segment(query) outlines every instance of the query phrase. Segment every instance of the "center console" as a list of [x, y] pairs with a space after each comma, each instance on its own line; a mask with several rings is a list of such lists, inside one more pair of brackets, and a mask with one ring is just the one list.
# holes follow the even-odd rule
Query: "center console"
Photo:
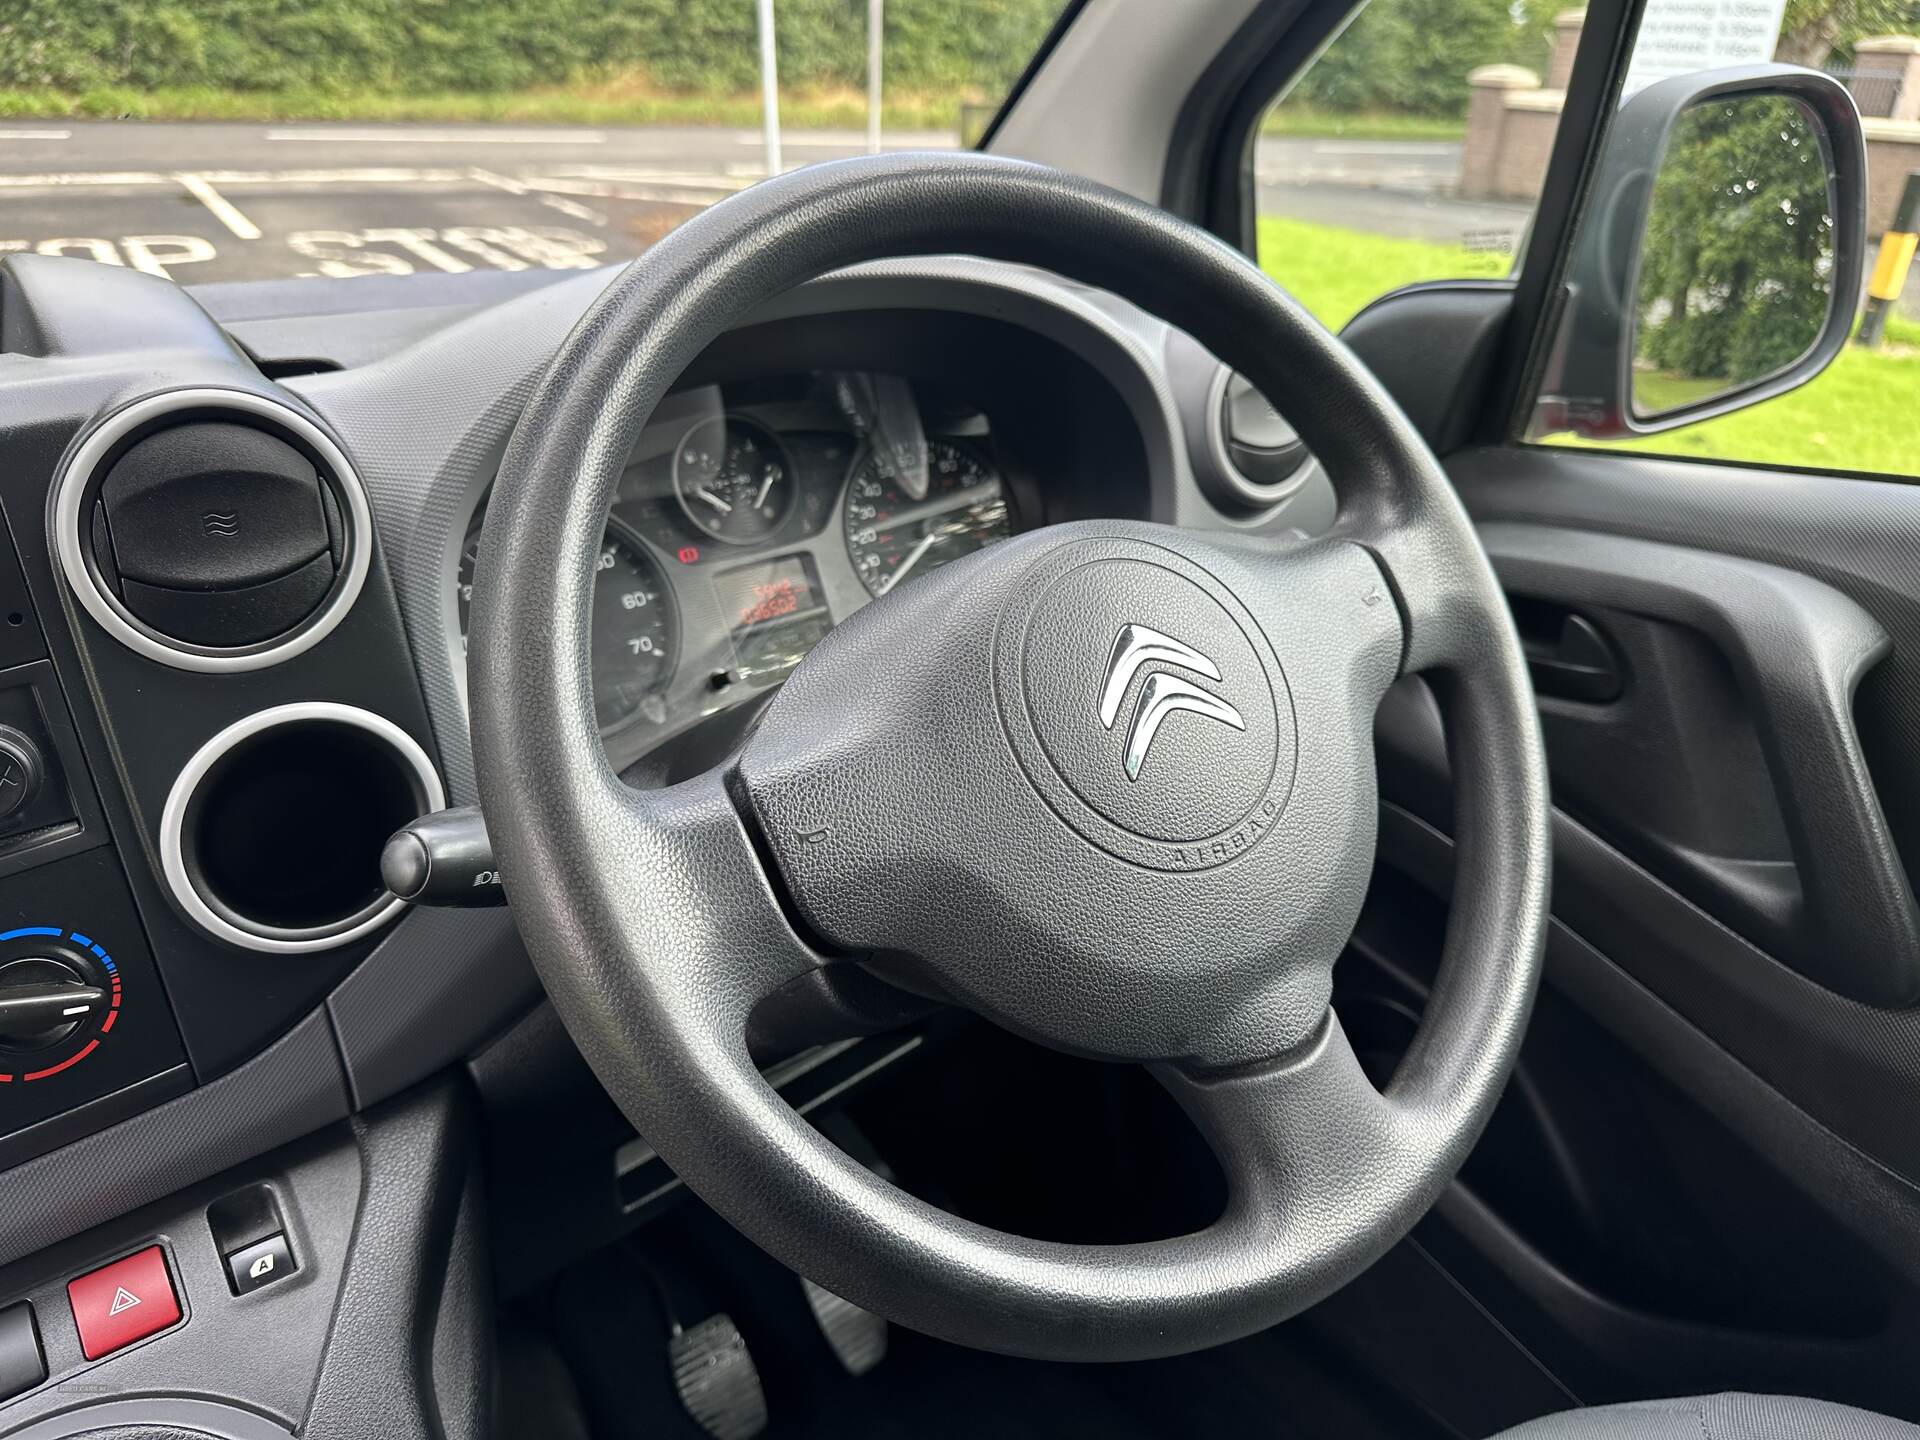
[[[391, 1381], [392, 1434], [410, 1434], [424, 1394], [410, 1339], [447, 1276], [407, 1273], [451, 1254], [472, 1171], [460, 1087], [388, 1103], [533, 1005], [539, 990], [505, 912], [411, 913], [380, 883], [379, 852], [392, 831], [451, 800], [365, 486], [326, 421], [262, 372], [184, 293], [153, 277], [82, 263], [14, 256], [0, 270], [0, 545], [0, 1434], [45, 1437], [113, 1432], [123, 1422], [239, 1437], [318, 1432], [328, 1384], [350, 1405]], [[355, 1314], [396, 1353], [357, 1355], [346, 1374], [332, 1327]], [[160, 1378], [193, 1401], [117, 1401]], [[384, 1238], [355, 1230], [373, 1204], [398, 1206]], [[267, 1333], [274, 1353], [242, 1363]]]

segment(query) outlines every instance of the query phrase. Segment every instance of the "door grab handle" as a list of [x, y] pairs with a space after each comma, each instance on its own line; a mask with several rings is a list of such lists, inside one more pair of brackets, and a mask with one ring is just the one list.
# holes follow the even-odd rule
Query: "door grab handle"
[[1623, 669], [1612, 647], [1592, 621], [1574, 611], [1563, 611], [1556, 631], [1547, 636], [1522, 631], [1522, 643], [1534, 687], [1537, 694], [1592, 703], [1604, 703], [1619, 698], [1624, 688]]

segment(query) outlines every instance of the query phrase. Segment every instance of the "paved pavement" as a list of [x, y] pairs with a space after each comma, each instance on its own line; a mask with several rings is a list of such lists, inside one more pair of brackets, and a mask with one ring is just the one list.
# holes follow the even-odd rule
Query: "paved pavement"
[[[760, 132], [715, 128], [555, 128], [500, 125], [215, 124], [110, 122], [0, 123], [0, 249], [81, 256], [167, 274], [185, 283], [308, 275], [340, 276], [543, 266], [582, 268], [631, 257], [698, 208], [764, 175]], [[1391, 234], [1500, 248], [1516, 241], [1527, 217], [1524, 207], [1463, 204], [1449, 194], [1458, 163], [1457, 144], [1268, 138], [1256, 157], [1262, 209]], [[865, 137], [850, 131], [788, 133], [783, 149], [788, 166], [862, 152]], [[889, 149], [951, 147], [950, 134], [890, 134]]]

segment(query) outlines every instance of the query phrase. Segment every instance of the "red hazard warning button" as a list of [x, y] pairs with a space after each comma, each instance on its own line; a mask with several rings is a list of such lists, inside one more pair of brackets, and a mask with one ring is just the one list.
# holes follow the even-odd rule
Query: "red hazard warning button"
[[153, 1246], [69, 1282], [68, 1293], [83, 1352], [88, 1360], [95, 1360], [177, 1323], [182, 1314], [161, 1247]]

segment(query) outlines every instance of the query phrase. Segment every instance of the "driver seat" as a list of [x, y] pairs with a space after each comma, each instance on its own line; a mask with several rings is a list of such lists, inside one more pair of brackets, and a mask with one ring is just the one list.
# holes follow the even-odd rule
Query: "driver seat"
[[1504, 1432], [1494, 1440], [1920, 1440], [1920, 1427], [1886, 1416], [1828, 1402], [1794, 1397], [1722, 1392], [1717, 1395], [1656, 1400], [1582, 1409], [1541, 1417]]

